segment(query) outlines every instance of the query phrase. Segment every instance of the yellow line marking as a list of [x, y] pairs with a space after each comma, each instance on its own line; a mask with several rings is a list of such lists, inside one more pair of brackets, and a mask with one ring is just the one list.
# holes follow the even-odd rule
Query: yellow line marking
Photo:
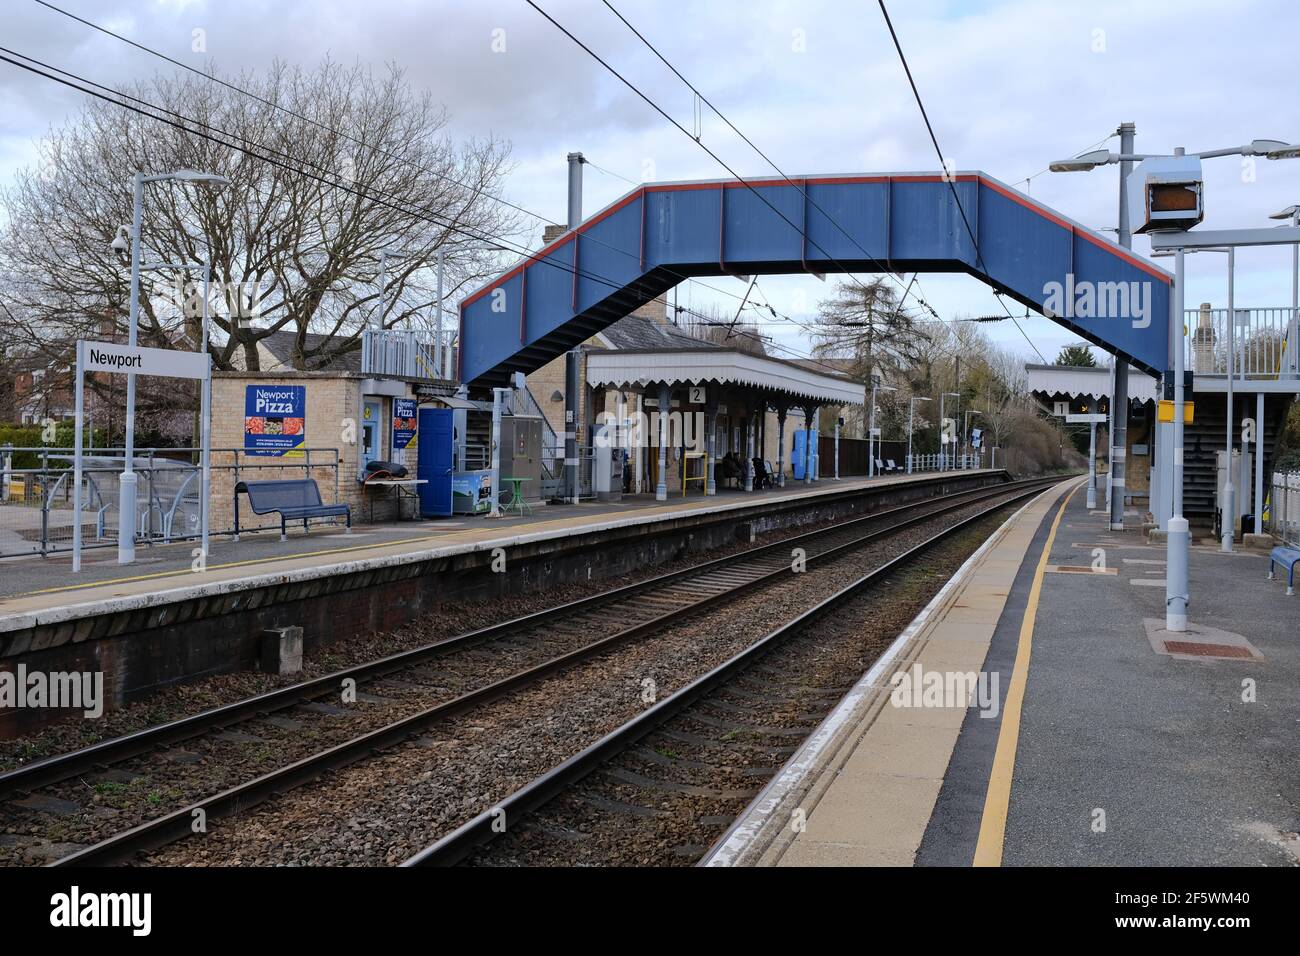
[[1054, 541], [1066, 507], [1081, 485], [1076, 485], [1060, 504], [1040, 556], [1022, 620], [1015, 663], [1009, 684], [973, 862], [974, 866], [1001, 867], [1012, 780], [1020, 728], [1021, 712], [1028, 674], [1034, 626], [1044, 577]]

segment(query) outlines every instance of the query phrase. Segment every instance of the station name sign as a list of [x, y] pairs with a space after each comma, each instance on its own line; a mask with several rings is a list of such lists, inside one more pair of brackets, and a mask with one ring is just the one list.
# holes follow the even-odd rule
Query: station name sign
[[81, 349], [82, 367], [85, 372], [133, 373], [138, 375], [198, 379], [206, 378], [209, 366], [208, 356], [202, 353], [167, 349], [160, 349], [87, 341], [78, 342]]

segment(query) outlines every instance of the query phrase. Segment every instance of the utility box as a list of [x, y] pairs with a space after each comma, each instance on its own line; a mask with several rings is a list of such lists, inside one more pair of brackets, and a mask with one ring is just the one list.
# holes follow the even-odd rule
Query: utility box
[[500, 475], [503, 480], [501, 487], [507, 487], [503, 479], [528, 479], [521, 484], [521, 493], [525, 499], [539, 499], [542, 494], [542, 445], [543, 423], [540, 417], [513, 415], [501, 417]]
[[[1235, 517], [1233, 521], [1234, 535], [1237, 531], [1241, 519], [1252, 512], [1251, 506], [1252, 490], [1251, 480], [1253, 456], [1249, 451], [1244, 454], [1238, 449], [1233, 449], [1231, 460]], [[1217, 529], [1221, 532], [1223, 526], [1224, 492], [1228, 471], [1228, 457], [1225, 450], [1221, 449], [1216, 452], [1216, 479], [1215, 512], [1217, 520]]]
[[598, 426], [595, 435], [595, 446], [593, 450], [593, 491], [599, 501], [621, 501], [623, 485], [623, 450], [617, 446], [616, 426], [610, 422]]
[[1188, 230], [1203, 220], [1203, 178], [1200, 158], [1193, 156], [1150, 157], [1138, 163], [1129, 174], [1126, 183], [1134, 233]]

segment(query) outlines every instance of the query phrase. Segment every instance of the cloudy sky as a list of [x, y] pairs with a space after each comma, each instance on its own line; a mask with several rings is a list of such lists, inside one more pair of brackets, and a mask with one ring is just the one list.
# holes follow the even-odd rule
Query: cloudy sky
[[[981, 169], [1096, 229], [1114, 226], [1117, 167], [1081, 174], [1047, 174], [1048, 162], [1105, 141], [1121, 120], [1137, 123], [1139, 152], [1219, 148], [1262, 138], [1300, 140], [1294, 61], [1300, 10], [1294, 0], [1214, 2], [1183, 0], [960, 2], [893, 0], [890, 11], [944, 153], [959, 169]], [[557, 222], [565, 218], [565, 154], [580, 149], [597, 167], [585, 171], [585, 209], [590, 214], [645, 179], [677, 180], [725, 175], [711, 158], [521, 0], [53, 0], [61, 7], [196, 67], [211, 62], [224, 72], [263, 67], [275, 58], [312, 66], [323, 58], [402, 66], [415, 86], [429, 90], [449, 107], [455, 134], [495, 134], [512, 142], [514, 164], [505, 197]], [[933, 170], [938, 164], [877, 5], [867, 0], [611, 0], [620, 11], [787, 174]], [[111, 86], [172, 67], [29, 0], [4, 0], [4, 45]], [[538, 0], [539, 4], [689, 129], [693, 124], [692, 94], [599, 0]], [[1237, 157], [1206, 161], [1207, 226], [1267, 226], [1269, 214], [1300, 200], [1300, 161], [1256, 161], [1251, 169]], [[34, 140], [79, 110], [81, 96], [0, 62], [0, 186], [34, 157]], [[1290, 294], [1290, 250], [1261, 248], [1238, 256], [1238, 303], [1287, 305]], [[967, 277], [922, 276], [922, 292], [944, 318], [1000, 311], [986, 287]], [[829, 289], [811, 277], [760, 279], [761, 294], [783, 313], [806, 317]], [[766, 163], [714, 117], [706, 115], [702, 139], [741, 175], [772, 175]], [[1188, 301], [1224, 304], [1226, 284], [1223, 256], [1190, 256]], [[1022, 326], [1049, 360], [1072, 335], [1036, 315]], [[737, 304], [736, 299], [687, 282], [678, 291], [684, 305]], [[1032, 358], [1031, 348], [1008, 321], [984, 326], [996, 340]], [[762, 329], [787, 348], [807, 350], [800, 329], [780, 321]], [[709, 279], [708, 283], [738, 295], [744, 287], [735, 279]], [[199, 30], [207, 51], [193, 51]]]

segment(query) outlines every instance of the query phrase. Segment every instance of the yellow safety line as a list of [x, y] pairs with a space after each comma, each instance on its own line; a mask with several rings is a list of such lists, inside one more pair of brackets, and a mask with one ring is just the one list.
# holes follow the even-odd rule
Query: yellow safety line
[[1016, 659], [1008, 689], [973, 862], [974, 866], [1001, 866], [1006, 825], [1020, 726], [1021, 713], [1029, 666], [1034, 626], [1042, 585], [1054, 540], [1065, 509], [1080, 485], [1076, 485], [1065, 498], [1059, 507], [1043, 548], [1031, 587], [1020, 630]]

